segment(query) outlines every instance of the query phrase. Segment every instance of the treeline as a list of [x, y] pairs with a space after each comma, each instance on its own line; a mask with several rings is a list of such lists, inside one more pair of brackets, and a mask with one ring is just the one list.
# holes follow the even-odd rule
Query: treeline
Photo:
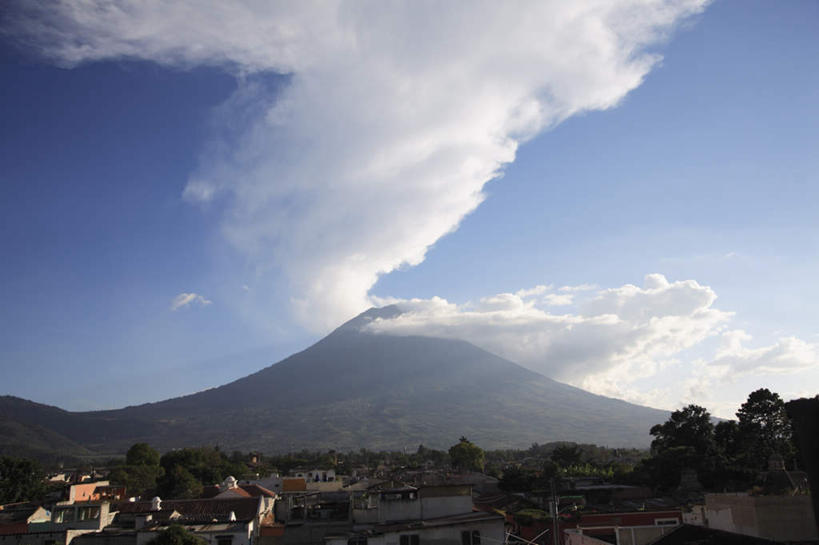
[[668, 421], [650, 428], [652, 439], [650, 452], [628, 449], [608, 449], [587, 445], [562, 444], [555, 447], [534, 445], [527, 451], [498, 451], [486, 454], [490, 470], [493, 459], [507, 462], [501, 474], [500, 487], [508, 491], [520, 492], [548, 488], [553, 480], [561, 481], [571, 477], [599, 477], [614, 483], [648, 486], [660, 494], [671, 493], [679, 486], [683, 471], [692, 471], [705, 490], [748, 491], [757, 485], [760, 474], [765, 471], [772, 456], [780, 456], [787, 469], [795, 469], [800, 459], [784, 403], [779, 395], [767, 389], [760, 389], [751, 393], [736, 414], [737, 419], [717, 421], [702, 406], [690, 405], [672, 413]]
[[635, 468], [634, 480], [652, 485], [661, 490], [670, 490], [679, 484], [681, 472], [686, 469], [695, 471], [700, 482], [706, 489], [735, 491], [748, 490], [754, 485], [760, 473], [767, 470], [769, 459], [774, 455], [781, 456], [786, 467], [792, 469], [796, 467], [800, 458], [784, 402], [778, 394], [761, 388], [751, 393], [746, 401], [736, 413], [737, 419], [715, 422], [705, 407], [690, 405], [673, 413], [667, 422], [653, 427], [650, 432], [654, 438], [651, 447], [651, 456]]
[[[347, 452], [305, 450], [281, 455], [261, 456], [235, 451], [230, 456], [217, 447], [184, 448], [161, 454], [147, 444], [139, 443], [130, 448], [124, 459], [108, 462], [110, 482], [126, 486], [130, 495], [146, 497], [185, 498], [199, 497], [204, 486], [220, 483], [229, 475], [242, 479], [255, 479], [276, 472], [285, 475], [297, 467], [334, 468], [337, 473], [348, 475], [361, 468], [386, 476], [406, 470], [435, 469], [446, 471], [481, 471], [499, 478], [501, 489], [515, 492], [547, 488], [553, 479], [560, 480], [575, 477], [598, 477], [611, 482], [649, 486], [660, 493], [669, 492], [678, 486], [683, 470], [693, 470], [704, 487], [711, 490], [749, 490], [774, 454], [781, 455], [787, 467], [792, 468], [797, 464], [798, 455], [783, 400], [775, 393], [762, 388], [752, 393], [736, 414], [737, 420], [716, 421], [705, 408], [693, 404], [672, 413], [668, 421], [651, 428], [651, 450], [614, 448], [564, 442], [537, 444], [523, 450], [512, 449], [484, 451], [463, 436], [446, 451], [420, 446], [410, 451], [372, 451], [365, 448]], [[0, 503], [38, 499], [48, 491], [43, 468], [34, 460], [0, 457]]]
[[132, 446], [126, 454], [125, 463], [113, 468], [108, 478], [113, 483], [125, 485], [130, 495], [146, 497], [156, 495], [167, 498], [195, 498], [201, 495], [204, 486], [221, 483], [229, 474], [239, 479], [257, 477], [246, 462], [247, 456], [237, 452], [230, 457], [215, 447], [186, 448], [167, 452], [162, 455], [145, 443], [139, 443]]

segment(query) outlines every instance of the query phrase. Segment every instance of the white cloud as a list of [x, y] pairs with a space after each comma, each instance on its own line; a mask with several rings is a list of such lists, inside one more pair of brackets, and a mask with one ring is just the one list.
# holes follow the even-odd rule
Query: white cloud
[[175, 311], [192, 304], [197, 304], [200, 306], [206, 306], [212, 304], [212, 302], [201, 295], [194, 293], [187, 293], [183, 292], [174, 297], [171, 303], [170, 310]]
[[582, 292], [594, 290], [598, 288], [598, 286], [594, 284], [580, 284], [582, 285], [570, 286], [564, 286], [560, 287], [558, 291], [563, 292]]
[[[611, 108], [640, 83], [660, 58], [653, 50], [681, 20], [702, 10], [707, 0], [599, 0], [457, 3], [312, 2], [134, 1], [83, 0], [34, 5], [24, 2], [9, 19], [12, 31], [34, 49], [64, 65], [113, 58], [139, 58], [182, 67], [204, 64], [227, 66], [238, 75], [239, 89], [222, 109], [231, 135], [209, 147], [183, 193], [190, 201], [223, 201], [227, 208], [222, 225], [225, 237], [263, 266], [276, 266], [291, 287], [293, 307], [304, 323], [323, 331], [369, 305], [368, 292], [381, 274], [422, 262], [430, 246], [457, 226], [484, 198], [482, 187], [514, 159], [519, 143], [579, 112]], [[286, 87], [274, 89], [253, 75], [263, 72], [289, 74]]]
[[542, 297], [542, 300], [545, 304], [553, 306], [561, 306], [572, 305], [574, 297], [572, 294], [547, 294]]
[[515, 295], [521, 298], [525, 298], [543, 294], [552, 289], [552, 285], [538, 285], [532, 288], [518, 290]]
[[819, 360], [819, 347], [795, 337], [783, 337], [770, 345], [758, 348], [749, 348], [745, 345], [752, 340], [752, 336], [742, 330], [733, 330], [722, 333], [723, 342], [714, 359], [708, 365], [718, 374], [735, 379], [750, 374], [787, 374], [815, 366]]
[[[390, 320], [379, 319], [369, 324], [370, 331], [406, 335], [416, 334], [463, 339], [539, 372], [597, 393], [666, 408], [674, 408], [683, 403], [709, 401], [715, 384], [722, 384], [739, 376], [790, 373], [819, 368], [819, 347], [794, 338], [783, 338], [770, 346], [752, 349], [745, 346], [750, 339], [744, 332], [724, 329], [734, 314], [713, 307], [717, 297], [711, 288], [691, 280], [670, 282], [662, 274], [647, 275], [642, 287], [627, 285], [618, 288], [595, 290], [587, 302], [577, 305], [575, 313], [555, 314], [548, 310], [548, 299], [525, 299], [526, 290], [487, 297], [475, 303], [457, 305], [438, 298], [427, 300], [395, 301], [405, 312]], [[683, 355], [692, 348], [703, 350], [708, 339], [719, 340], [721, 344], [704, 359], [686, 362]], [[672, 370], [679, 378], [660, 387], [659, 378], [670, 376]], [[636, 384], [650, 378], [650, 387]]]

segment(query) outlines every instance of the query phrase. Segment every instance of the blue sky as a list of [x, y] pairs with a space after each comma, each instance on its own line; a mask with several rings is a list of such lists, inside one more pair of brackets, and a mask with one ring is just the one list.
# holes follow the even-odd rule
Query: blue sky
[[[249, 33], [226, 22], [225, 41], [197, 50], [198, 30], [185, 27], [176, 44], [163, 34], [122, 40], [99, 29], [134, 22], [114, 17], [82, 26], [63, 12], [14, 14], [3, 20], [0, 102], [0, 240], [5, 258], [0, 273], [0, 359], [4, 392], [75, 410], [122, 406], [188, 393], [236, 379], [308, 346], [334, 325], [372, 304], [403, 300], [419, 320], [383, 328], [464, 337], [540, 371], [601, 393], [668, 408], [696, 401], [727, 417], [752, 389], [766, 385], [788, 397], [810, 394], [819, 382], [819, 323], [812, 302], [819, 299], [818, 217], [819, 65], [819, 6], [814, 2], [717, 1], [701, 10], [694, 3], [669, 22], [645, 17], [631, 34], [660, 27], [668, 39], [619, 37], [614, 46], [663, 56], [652, 66], [585, 55], [590, 42], [550, 44], [531, 37], [531, 50], [498, 39], [497, 53], [466, 53], [457, 46], [462, 27], [436, 51], [437, 28], [417, 32], [430, 44], [429, 58], [413, 49], [417, 22], [398, 13], [340, 13], [348, 19], [376, 21], [359, 35], [354, 54], [333, 58], [341, 42], [301, 54], [301, 41], [284, 50], [243, 41]], [[504, 103], [505, 94], [522, 111], [534, 101], [542, 108], [504, 133], [515, 142], [473, 137], [518, 123]], [[304, 20], [332, 26], [334, 14], [277, 13], [274, 20]], [[522, 295], [501, 309], [492, 297], [542, 285], [536, 296]], [[483, 325], [507, 319], [502, 335], [486, 340]], [[153, 29], [159, 14], [134, 11], [127, 15]], [[617, 329], [599, 331], [600, 316], [619, 316]], [[560, 59], [575, 52], [582, 70], [566, 69]], [[474, 63], [482, 77], [448, 75]], [[198, 295], [174, 311], [172, 301], [181, 294]], [[67, 34], [91, 44], [78, 54]], [[397, 101], [406, 87], [420, 102]], [[441, 122], [443, 111], [461, 115]], [[667, 281], [643, 279], [657, 272]], [[61, 31], [48, 33], [35, 20]]]

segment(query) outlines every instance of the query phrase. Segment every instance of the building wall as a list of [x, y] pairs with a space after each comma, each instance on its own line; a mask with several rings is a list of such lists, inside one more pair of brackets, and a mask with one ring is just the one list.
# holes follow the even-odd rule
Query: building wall
[[98, 481], [96, 482], [70, 485], [69, 494], [69, 502], [99, 501], [100, 499], [99, 494], [95, 494], [95, 489], [99, 486], [108, 486], [110, 481]]
[[272, 474], [265, 478], [254, 480], [249, 481], [250, 483], [259, 485], [278, 494], [281, 494], [283, 490], [283, 481], [282, 477], [277, 474]]
[[378, 516], [379, 522], [397, 521], [416, 520], [421, 519], [421, 504], [416, 495], [416, 499], [393, 499], [395, 500], [381, 499], [379, 502], [379, 512]]
[[611, 545], [610, 543], [582, 533], [577, 530], [572, 529], [566, 531], [564, 535], [564, 545]]
[[779, 541], [803, 541], [819, 539], [813, 514], [810, 496], [801, 495], [793, 496], [752, 496], [741, 494], [706, 494], [705, 516], [707, 525], [712, 528]]
[[330, 522], [328, 523], [307, 523], [302, 525], [292, 526], [288, 525], [285, 530], [282, 536], [275, 536], [260, 538], [259, 545], [313, 545], [325, 543], [325, 536], [334, 535], [343, 535], [344, 537], [339, 540], [340, 545], [347, 545], [347, 534], [350, 530], [350, 523]]
[[[196, 535], [204, 540], [210, 545], [217, 545], [219, 536], [231, 536], [232, 540], [231, 545], [251, 545], [251, 540], [253, 524], [248, 522], [247, 524], [236, 524], [234, 528], [215, 530], [211, 531], [207, 529], [196, 529], [188, 527], [189, 530], [193, 530]], [[158, 531], [141, 531], [137, 533], [136, 545], [145, 545], [158, 536]]]
[[369, 508], [367, 509], [353, 509], [352, 512], [353, 522], [357, 524], [370, 524], [378, 522], [379, 512], [377, 508]]
[[[110, 511], [110, 505], [107, 501], [98, 504], [90, 503], [83, 503], [67, 505], [57, 505], [51, 513], [51, 521], [41, 522], [31, 522], [28, 529], [33, 532], [45, 532], [69, 530], [100, 530], [111, 524], [116, 513]], [[57, 521], [61, 513], [68, 513], [63, 522]], [[88, 518], [89, 510], [97, 510], [96, 516]]]
[[631, 527], [623, 527], [617, 528], [617, 539], [618, 545], [647, 545], [653, 542], [660, 537], [668, 534], [678, 528], [678, 526], [633, 526]]
[[57, 530], [51, 531], [33, 532], [21, 534], [0, 535], [0, 545], [69, 545], [75, 537], [88, 533], [96, 532], [95, 530], [79, 529], [71, 530]]
[[472, 511], [473, 503], [471, 495], [469, 496], [458, 496], [424, 497], [421, 498], [421, 514], [423, 519], [436, 518], [459, 514], [468, 513]]
[[294, 472], [294, 476], [304, 478], [308, 481], [327, 482], [336, 480], [336, 474], [334, 469], [327, 469], [325, 470], [317, 469], [306, 471], [298, 471]]
[[479, 522], [435, 528], [422, 528], [398, 532], [392, 532], [377, 536], [368, 539], [368, 545], [400, 545], [400, 536], [418, 534], [420, 545], [461, 545], [461, 532], [466, 531], [480, 531], [481, 545], [499, 545], [503, 543], [505, 536], [503, 519], [499, 518], [496, 520]]
[[124, 532], [122, 533], [91, 533], [76, 537], [72, 542], [72, 545], [137, 545], [137, 532]]

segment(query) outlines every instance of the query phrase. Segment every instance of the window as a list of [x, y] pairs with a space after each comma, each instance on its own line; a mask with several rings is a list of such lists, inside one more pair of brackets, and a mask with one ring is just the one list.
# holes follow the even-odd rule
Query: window
[[86, 507], [78, 509], [78, 520], [82, 521], [89, 520], [94, 520], [99, 519], [100, 513], [100, 508], [97, 506], [93, 506], [91, 507]]
[[218, 545], [230, 545], [232, 544], [233, 536], [216, 536], [217, 544]]
[[477, 529], [472, 531], [461, 531], [461, 545], [480, 545], [481, 541], [480, 537], [480, 533]]
[[418, 534], [411, 534], [407, 535], [400, 535], [400, 545], [419, 545], [420, 542]]
[[74, 521], [74, 509], [72, 508], [55, 511], [53, 518], [53, 522], [60, 523], [66, 523]]
[[348, 545], [367, 545], [367, 536], [365, 535], [356, 535], [348, 539]]

